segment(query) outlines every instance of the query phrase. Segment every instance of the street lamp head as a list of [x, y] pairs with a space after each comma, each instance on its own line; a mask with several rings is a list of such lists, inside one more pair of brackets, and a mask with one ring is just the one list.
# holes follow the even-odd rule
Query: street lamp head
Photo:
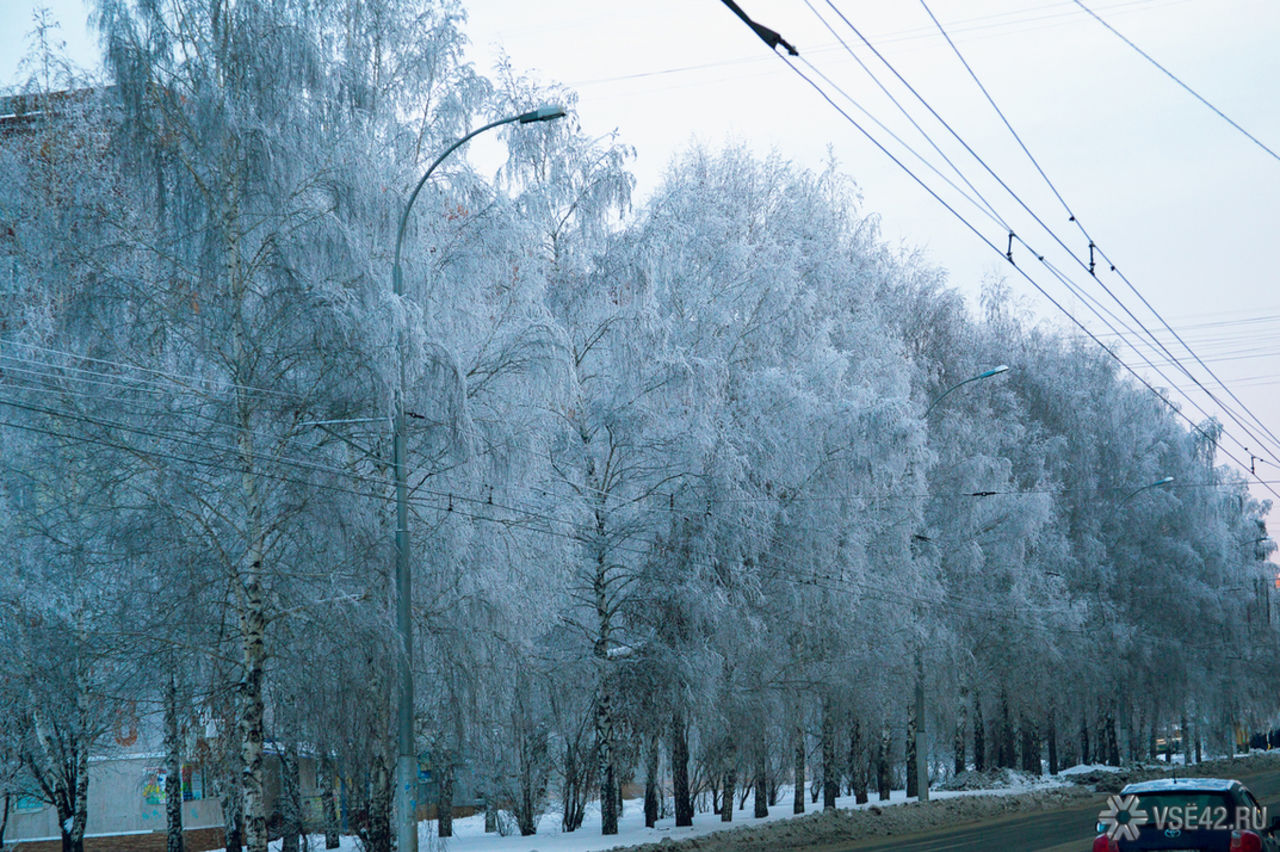
[[558, 105], [546, 105], [522, 114], [518, 116], [519, 123], [524, 124], [554, 120], [563, 117], [567, 114], [564, 108]]
[[1152, 484], [1156, 486], [1172, 483], [1174, 480], [1173, 476], [1166, 476]]
[[988, 378], [1001, 373], [1008, 371], [1009, 369], [1008, 365], [1000, 365], [980, 374], [977, 378]]

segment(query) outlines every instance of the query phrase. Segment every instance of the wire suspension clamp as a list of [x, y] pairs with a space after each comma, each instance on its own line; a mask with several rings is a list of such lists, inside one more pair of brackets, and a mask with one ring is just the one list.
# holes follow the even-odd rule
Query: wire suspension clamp
[[791, 56], [799, 56], [798, 50], [777, 32], [751, 19], [734, 0], [722, 0], [722, 2], [742, 20], [775, 52], [779, 46], [784, 47]]

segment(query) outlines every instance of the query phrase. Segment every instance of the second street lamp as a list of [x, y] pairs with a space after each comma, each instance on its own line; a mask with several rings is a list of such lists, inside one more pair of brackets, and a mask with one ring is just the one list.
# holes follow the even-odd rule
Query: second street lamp
[[1142, 486], [1130, 492], [1120, 501], [1119, 505], [1122, 505], [1139, 493], [1143, 491], [1165, 485], [1174, 482], [1174, 476], [1165, 476], [1158, 480]]
[[[921, 651], [918, 647], [915, 655], [916, 681], [914, 695], [916, 725], [914, 735], [914, 745], [916, 768], [916, 780], [917, 797], [919, 801], [928, 801], [928, 763], [925, 751], [926, 747], [925, 724], [925, 700], [923, 658]], [[950, 393], [967, 384], [994, 376], [1009, 371], [1009, 366], [1002, 364], [957, 383], [948, 388], [933, 401], [926, 410], [923, 417], [926, 421], [931, 413]]]
[[948, 388], [931, 403], [923, 416], [926, 420], [934, 408], [946, 397], [952, 392], [962, 386], [972, 382], [992, 377], [1010, 370], [1007, 365], [1000, 365], [962, 381]]
[[[407, 440], [405, 398], [406, 372], [403, 339], [398, 346], [399, 380], [395, 395], [393, 430], [393, 464], [396, 494], [395, 566], [396, 590], [396, 621], [402, 644], [400, 656], [397, 716], [397, 748], [395, 811], [398, 852], [418, 852], [416, 805], [417, 762], [413, 733], [413, 702], [410, 543], [408, 528], [408, 503], [406, 453]], [[563, 107], [550, 105], [489, 123], [456, 140], [433, 161], [414, 188], [401, 215], [396, 237], [393, 270], [393, 292], [398, 297], [403, 295], [401, 252], [409, 214], [420, 192], [433, 171], [455, 150], [477, 135], [500, 126], [513, 123], [526, 124], [548, 121], [566, 116]]]

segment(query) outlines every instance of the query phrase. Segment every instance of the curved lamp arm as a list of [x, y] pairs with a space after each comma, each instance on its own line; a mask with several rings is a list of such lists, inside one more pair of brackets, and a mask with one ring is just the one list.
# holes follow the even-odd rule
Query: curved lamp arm
[[1000, 365], [996, 367], [964, 380], [956, 384], [949, 388], [933, 401], [925, 412], [924, 417], [926, 420], [934, 408], [947, 396], [952, 392], [965, 384], [994, 376], [1001, 373], [1008, 371], [1009, 367], [1006, 365]]
[[434, 170], [453, 152], [475, 136], [502, 125], [518, 122], [524, 124], [554, 120], [567, 115], [563, 107], [551, 105], [538, 108], [531, 111], [497, 120], [476, 129], [455, 141], [434, 160], [415, 186], [406, 204], [399, 222], [395, 246], [393, 273], [393, 290], [396, 295], [403, 295], [401, 263], [401, 253], [403, 240], [409, 214], [420, 192]]
[[1174, 476], [1166, 476], [1158, 480], [1137, 488], [1128, 494], [1120, 501], [1120, 506], [1141, 492], [1153, 488], [1172, 483], [1174, 480]]

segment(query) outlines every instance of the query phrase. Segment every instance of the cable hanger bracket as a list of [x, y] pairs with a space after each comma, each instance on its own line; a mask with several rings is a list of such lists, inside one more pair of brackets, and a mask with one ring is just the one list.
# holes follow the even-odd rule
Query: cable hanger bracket
[[799, 56], [798, 50], [776, 31], [754, 21], [744, 11], [734, 0], [722, 0], [722, 2], [742, 20], [768, 45], [770, 49], [776, 51], [779, 46], [784, 47], [791, 56]]

